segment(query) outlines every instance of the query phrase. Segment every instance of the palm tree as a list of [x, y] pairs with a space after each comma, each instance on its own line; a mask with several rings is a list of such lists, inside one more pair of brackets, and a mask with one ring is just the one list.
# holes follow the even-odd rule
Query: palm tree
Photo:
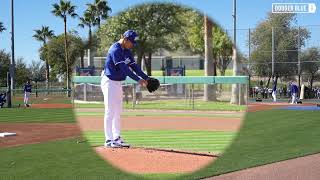
[[[33, 36], [35, 39], [41, 42], [43, 42], [43, 46], [41, 47], [45, 47], [46, 44], [48, 39], [50, 39], [54, 37], [54, 33], [53, 30], [49, 30], [49, 27], [47, 26], [42, 26], [42, 28], [38, 30], [34, 30], [35, 32], [35, 34]], [[46, 75], [46, 88], [48, 91], [49, 87], [49, 80], [50, 76], [49, 71], [49, 64], [47, 59], [45, 59]]]
[[0, 22], [0, 32], [2, 32], [6, 30], [6, 28], [4, 27], [2, 22]]
[[[95, 12], [92, 8], [88, 8], [84, 13], [83, 17], [80, 17], [80, 22], [78, 26], [82, 27], [83, 29], [86, 25], [89, 28], [88, 41], [87, 45], [91, 53], [92, 47], [92, 27], [97, 25], [97, 22], [95, 16]], [[83, 65], [83, 58], [81, 58], [81, 65]]]
[[64, 20], [64, 28], [65, 46], [65, 57], [66, 65], [67, 71], [66, 69], [67, 79], [67, 87], [68, 91], [67, 94], [69, 98], [70, 96], [70, 91], [69, 93], [70, 85], [69, 79], [70, 81], [69, 73], [69, 69], [68, 52], [67, 33], [67, 16], [75, 17], [79, 16], [75, 13], [75, 10], [76, 6], [73, 6], [70, 1], [60, 0], [60, 2], [58, 5], [57, 3], [53, 4], [53, 8], [52, 12], [55, 16], [60, 17]]
[[80, 17], [80, 22], [78, 26], [82, 27], [83, 29], [86, 26], [88, 26], [89, 30], [89, 35], [88, 40], [89, 38], [89, 44], [90, 44], [92, 37], [92, 26], [93, 28], [96, 24], [97, 26], [97, 22], [95, 18], [95, 12], [91, 9], [87, 9], [84, 14], [83, 17]]
[[94, 4], [87, 4], [88, 8], [89, 9], [90, 9], [94, 12], [95, 12], [96, 21], [98, 26], [98, 28], [100, 28], [101, 20], [104, 20], [108, 18], [109, 16], [109, 14], [108, 13], [112, 11], [110, 7], [108, 6], [108, 2], [105, 0], [95, 0]]

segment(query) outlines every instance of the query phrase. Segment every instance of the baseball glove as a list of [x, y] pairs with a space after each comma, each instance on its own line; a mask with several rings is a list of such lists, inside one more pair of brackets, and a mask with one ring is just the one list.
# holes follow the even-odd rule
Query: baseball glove
[[147, 87], [148, 91], [151, 93], [155, 91], [160, 87], [160, 83], [158, 79], [153, 78], [149, 78], [148, 80], [147, 78], [147, 84], [148, 82]]

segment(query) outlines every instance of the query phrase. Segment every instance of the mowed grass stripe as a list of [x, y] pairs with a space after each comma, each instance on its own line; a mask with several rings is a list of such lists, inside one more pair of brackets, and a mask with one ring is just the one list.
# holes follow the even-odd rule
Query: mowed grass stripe
[[[194, 134], [196, 133], [197, 135], [201, 134], [222, 135], [233, 135], [237, 133], [238, 132], [226, 131], [209, 131], [191, 130], [154, 130], [125, 130], [121, 132], [127, 134], [140, 134], [138, 133], [145, 135], [149, 134], [151, 135], [153, 134], [170, 135], [169, 133], [179, 132], [179, 134], [187, 135], [188, 134]], [[94, 135], [95, 134], [99, 134], [104, 132], [98, 131], [87, 131], [84, 133], [89, 133]]]
[[[169, 137], [171, 136], [164, 137], [152, 136], [139, 137], [127, 135], [127, 139], [133, 139], [136, 141], [148, 141], [148, 137], [150, 140], [151, 141], [159, 141], [166, 140], [170, 141], [179, 140], [189, 139], [191, 141], [195, 140], [200, 141], [205, 141], [212, 140], [212, 138], [215, 138], [216, 141], [223, 140], [227, 138], [232, 138], [235, 136], [228, 136], [230, 135], [222, 136], [216, 136], [212, 135], [204, 136], [196, 136], [198, 137], [190, 136]], [[104, 137], [104, 135], [99, 135], [101, 136], [95, 135], [94, 136], [88, 135], [90, 138], [101, 139], [99, 138], [103, 139]], [[194, 139], [195, 138], [197, 139]]]
[[31, 108], [27, 109], [14, 108], [10, 109], [1, 109], [0, 118], [0, 122], [11, 122], [9, 123], [18, 122], [31, 122], [29, 123], [36, 122], [75, 122], [74, 114], [72, 108], [68, 108], [60, 109], [62, 108], [42, 109], [33, 109]]
[[[160, 131], [123, 131], [122, 135], [124, 139], [134, 146], [139, 147], [145, 147], [160, 148], [182, 150], [188, 150], [206, 152], [220, 152], [224, 150], [232, 141], [236, 134], [235, 132], [226, 132], [204, 131], [172, 131]], [[84, 135], [90, 144], [94, 146], [98, 146], [103, 144], [104, 140], [104, 132], [90, 132], [85, 132]]]
[[[126, 141], [129, 142], [133, 142], [136, 144], [145, 144], [156, 145], [160, 143], [163, 144], [176, 144], [177, 142], [181, 142], [181, 143], [185, 142], [190, 143], [208, 144], [222, 144], [222, 145], [226, 143], [226, 141], [231, 141], [232, 139], [233, 138], [217, 140], [212, 140], [212, 138], [208, 140], [202, 141], [195, 139], [192, 140], [188, 139], [181, 139], [175, 140], [163, 139], [155, 141], [149, 140], [138, 140], [134, 139], [126, 138]], [[87, 139], [89, 139], [89, 142], [96, 143], [100, 143], [104, 142], [104, 138], [94, 138], [94, 139], [91, 137]]]
[[[128, 137], [127, 135], [126, 140], [128, 141], [133, 140], [137, 142], [160, 142], [164, 141], [169, 142], [176, 142], [177, 140], [186, 141], [193, 142], [191, 141], [198, 142], [205, 142], [210, 141], [215, 142], [223, 142], [227, 139], [232, 139], [233, 137], [234, 136], [217, 137], [211, 136], [213, 137], [198, 138], [197, 136], [197, 139], [190, 139], [188, 136], [186, 139], [186, 137], [170, 138], [163, 138], [155, 139], [159, 137], [155, 137], [149, 138], [150, 137], [145, 138], [141, 137], [140, 138]], [[89, 134], [90, 138], [97, 140], [104, 140], [104, 136], [90, 136]], [[211, 139], [214, 138], [215, 138], [214, 141]], [[150, 139], [147, 139], [148, 138]]]
[[[166, 117], [204, 117], [214, 117], [233, 118], [241, 118], [242, 116], [243, 115], [239, 113], [239, 114], [234, 113], [230, 114], [218, 114], [220, 113], [214, 114], [189, 114], [179, 113], [181, 114], [175, 113], [168, 113], [162, 112], [164, 113], [158, 113], [140, 112], [125, 112], [120, 116], [125, 117], [130, 117], [134, 116], [143, 117], [151, 117], [155, 116]], [[76, 112], [75, 115], [78, 116], [104, 116], [104, 112]]]

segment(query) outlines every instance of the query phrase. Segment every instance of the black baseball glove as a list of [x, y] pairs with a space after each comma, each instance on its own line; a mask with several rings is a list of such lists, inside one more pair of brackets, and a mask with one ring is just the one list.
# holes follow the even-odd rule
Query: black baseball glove
[[147, 83], [147, 88], [150, 93], [154, 92], [155, 91], [160, 87], [160, 83], [158, 79], [152, 78], [150, 78], [146, 80], [148, 84]]

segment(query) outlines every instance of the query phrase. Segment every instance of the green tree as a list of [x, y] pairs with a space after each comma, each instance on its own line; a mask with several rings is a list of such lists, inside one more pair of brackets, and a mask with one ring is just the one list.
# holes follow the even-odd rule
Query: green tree
[[[206, 71], [205, 75], [217, 75], [217, 68], [223, 76], [227, 67], [231, 61], [232, 51], [232, 43], [230, 39], [226, 33], [215, 23], [211, 20], [205, 16], [205, 22], [203, 16], [203, 15], [196, 11], [188, 9], [179, 16], [183, 23], [181, 30], [182, 30], [182, 38], [172, 38], [174, 44], [178, 44], [178, 46], [186, 51], [191, 50], [195, 54], [205, 55], [208, 58], [205, 58], [205, 65]], [[212, 100], [214, 100], [214, 94], [210, 95], [206, 92], [214, 92], [213, 87], [209, 87], [212, 89], [207, 90], [208, 86], [205, 87], [205, 93], [204, 99], [206, 100], [211, 99], [208, 97], [213, 97]], [[209, 42], [204, 40], [209, 36], [208, 32], [213, 37], [210, 40], [210, 49], [205, 50]], [[210, 29], [206, 28], [207, 25], [211, 26]]]
[[[138, 46], [134, 48], [134, 52], [137, 56], [137, 63], [140, 64], [144, 56], [149, 56], [145, 59], [151, 60], [152, 53], [153, 53], [160, 48], [164, 47], [168, 47], [166, 43], [169, 43], [163, 39], [168, 35], [168, 34], [178, 32], [181, 26], [177, 15], [181, 9], [181, 8], [175, 5], [171, 4], [155, 3], [157, 4], [146, 4], [131, 8], [124, 11], [117, 16], [110, 18], [99, 30], [98, 37], [101, 41], [99, 50], [103, 52], [107, 51], [111, 44], [118, 40], [121, 36], [126, 30], [131, 29], [135, 30], [139, 34]], [[151, 63], [146, 61], [147, 73], [149, 75], [151, 75]]]
[[221, 76], [225, 76], [225, 72], [228, 66], [232, 60], [232, 53], [233, 55], [232, 49], [233, 45], [231, 40], [228, 36], [226, 32], [225, 32], [219, 27], [214, 27], [213, 34], [214, 32], [213, 41], [214, 45], [213, 50], [214, 56], [216, 59], [215, 64], [216, 62], [217, 69], [219, 69]]
[[112, 10], [108, 5], [108, 2], [105, 0], [95, 0], [93, 4], [87, 4], [88, 8], [87, 10], [93, 12], [94, 14], [95, 20], [98, 26], [99, 29], [101, 25], [101, 21], [106, 19], [109, 18], [109, 11], [111, 14]]
[[[255, 74], [261, 76], [268, 77], [267, 87], [268, 86], [271, 78], [273, 75], [277, 79], [282, 76], [297, 75], [297, 64], [289, 62], [298, 62], [298, 49], [305, 45], [305, 40], [309, 38], [309, 33], [307, 29], [294, 27], [292, 26], [292, 22], [295, 22], [296, 18], [296, 14], [275, 14], [269, 13], [267, 19], [261, 22], [251, 34], [251, 45], [253, 50], [251, 56], [251, 60], [255, 63], [252, 67]], [[275, 58], [274, 74], [272, 74], [272, 28], [274, 28], [274, 60]]]
[[309, 78], [308, 78], [310, 85], [310, 89], [314, 88], [313, 87], [313, 81], [315, 80], [317, 73], [320, 68], [320, 52], [319, 48], [314, 47], [310, 47], [312, 48], [308, 48], [305, 52], [302, 53], [301, 57], [302, 71], [306, 73]]
[[[188, 10], [181, 14], [183, 23], [182, 30], [185, 32], [181, 32], [183, 38], [173, 43], [179, 43], [180, 48], [187, 50], [191, 50], [195, 54], [199, 54], [203, 55], [205, 47], [204, 36], [204, 26], [203, 15], [196, 11], [192, 10]], [[225, 31], [224, 31], [215, 23], [213, 21], [212, 38], [213, 58], [212, 62], [216, 68], [216, 69], [220, 71], [221, 75], [225, 75], [225, 70], [232, 60], [231, 55], [232, 57], [232, 42]], [[174, 37], [170, 39], [175, 39]]]
[[[65, 59], [65, 65], [67, 66], [65, 69], [67, 70], [66, 75], [67, 90], [68, 89], [70, 89], [70, 80], [69, 69], [71, 68], [67, 67], [71, 64], [67, 61], [69, 61], [68, 48], [67, 28], [67, 17], [69, 16], [73, 17], [73, 18], [78, 16], [75, 12], [75, 10], [76, 6], [73, 6], [70, 1], [60, 0], [60, 2], [58, 5], [57, 3], [53, 4], [53, 8], [52, 13], [56, 16], [62, 18], [64, 22], [64, 35]], [[67, 94], [69, 98], [70, 97], [70, 93], [69, 90]]]
[[[52, 29], [51, 31], [48, 26], [42, 26], [42, 28], [37, 30], [33, 30], [35, 31], [35, 34], [33, 36], [35, 39], [43, 43], [43, 45], [44, 47], [47, 43], [47, 41], [54, 37], [54, 33]], [[50, 75], [50, 70], [48, 61], [49, 60], [43, 59], [45, 62], [46, 81], [46, 89], [49, 89]]]
[[6, 30], [6, 28], [4, 27], [2, 22], [0, 22], [0, 32], [2, 32]]
[[7, 72], [9, 72], [9, 68], [10, 62], [11, 57], [9, 53], [7, 53], [3, 50], [0, 50], [0, 87], [2, 87], [6, 86], [7, 80]]
[[16, 86], [21, 87], [24, 85], [27, 80], [31, 78], [30, 75], [31, 73], [28, 68], [26, 64], [23, 59], [24, 58], [17, 58], [16, 61]]
[[44, 64], [40, 61], [32, 61], [28, 68], [29, 69], [31, 73], [30, 74], [30, 78], [32, 81], [41, 82], [46, 80], [46, 68]]
[[66, 53], [64, 53], [64, 47], [65, 37], [64, 35], [60, 35], [56, 37], [55, 37], [48, 42], [47, 45], [42, 48], [40, 56], [44, 58], [48, 59], [48, 61], [52, 70], [52, 74], [65, 77], [64, 81], [68, 81], [71, 77], [71, 74], [68, 72], [72, 72], [72, 70], [76, 61], [81, 55], [81, 54], [84, 50], [84, 45], [83, 47], [82, 39], [78, 36], [74, 34], [67, 34], [68, 42], [68, 51], [69, 59], [68, 64], [66, 64], [65, 57]]

